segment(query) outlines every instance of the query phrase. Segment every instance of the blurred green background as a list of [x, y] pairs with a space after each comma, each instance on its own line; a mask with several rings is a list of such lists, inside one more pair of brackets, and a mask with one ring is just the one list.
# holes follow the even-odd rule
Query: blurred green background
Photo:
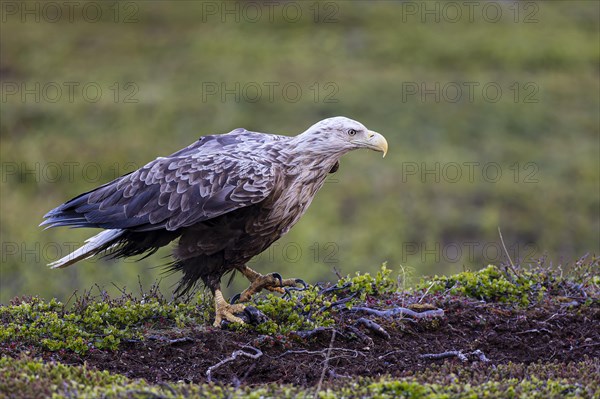
[[[572, 260], [588, 252], [599, 254], [599, 103], [599, 3], [588, 1], [518, 2], [383, 2], [349, 1], [252, 3], [129, 1], [121, 2], [3, 2], [1, 12], [1, 224], [0, 303], [24, 294], [65, 299], [75, 290], [89, 289], [95, 283], [113, 292], [113, 284], [137, 291], [138, 277], [145, 288], [162, 275], [155, 267], [167, 262], [168, 248], [142, 262], [89, 260], [65, 270], [48, 270], [44, 264], [63, 256], [97, 231], [38, 228], [44, 213], [72, 197], [194, 142], [200, 135], [227, 132], [237, 127], [294, 136], [324, 117], [345, 115], [387, 136], [390, 148], [387, 158], [365, 151], [352, 153], [343, 158], [340, 169], [321, 190], [307, 214], [283, 239], [251, 263], [261, 272], [276, 271], [313, 282], [335, 279], [334, 267], [343, 274], [376, 270], [383, 261], [394, 270], [406, 269], [410, 275], [445, 274], [504, 261], [497, 233], [500, 226], [511, 257], [527, 263], [545, 255], [555, 263]], [[161, 285], [167, 295], [178, 276], [162, 276]], [[238, 277], [228, 292], [238, 291], [245, 283]]]

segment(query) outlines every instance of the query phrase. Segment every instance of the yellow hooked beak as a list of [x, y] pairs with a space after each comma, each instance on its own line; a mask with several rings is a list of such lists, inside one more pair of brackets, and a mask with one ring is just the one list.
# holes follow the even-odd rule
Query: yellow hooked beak
[[388, 144], [385, 138], [380, 134], [376, 132], [372, 131], [367, 131], [367, 140], [361, 142], [365, 147], [383, 153], [383, 158], [387, 154], [388, 148]]

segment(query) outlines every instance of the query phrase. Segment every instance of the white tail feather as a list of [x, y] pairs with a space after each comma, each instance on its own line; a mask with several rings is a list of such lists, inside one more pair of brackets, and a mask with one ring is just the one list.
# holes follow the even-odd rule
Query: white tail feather
[[117, 229], [112, 229], [103, 231], [96, 235], [86, 240], [84, 245], [62, 258], [47, 265], [52, 269], [59, 268], [65, 268], [77, 262], [91, 257], [95, 255], [100, 247], [120, 236], [123, 232], [123, 230]]

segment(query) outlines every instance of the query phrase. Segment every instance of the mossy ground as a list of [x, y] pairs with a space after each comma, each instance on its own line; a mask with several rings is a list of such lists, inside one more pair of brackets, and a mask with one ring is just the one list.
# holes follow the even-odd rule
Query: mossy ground
[[[600, 288], [598, 259], [587, 259], [576, 263], [568, 275], [542, 266], [529, 269], [490, 266], [478, 272], [464, 272], [454, 276], [431, 278], [408, 290], [401, 290], [385, 266], [374, 276], [363, 274], [341, 279], [336, 286], [315, 286], [284, 299], [268, 295], [259, 297], [252, 305], [269, 318], [265, 323], [210, 328], [211, 302], [202, 293], [187, 303], [171, 303], [154, 290], [137, 299], [127, 294], [115, 299], [86, 293], [67, 304], [35, 298], [15, 299], [11, 305], [0, 307], [0, 397], [140, 397], [309, 397], [500, 398], [515, 397], [548, 398], [599, 398], [600, 385]], [[387, 318], [373, 314], [369, 309], [384, 311], [404, 309]], [[436, 359], [434, 355], [457, 350], [465, 357], [452, 356]], [[238, 350], [238, 356], [227, 361]]]

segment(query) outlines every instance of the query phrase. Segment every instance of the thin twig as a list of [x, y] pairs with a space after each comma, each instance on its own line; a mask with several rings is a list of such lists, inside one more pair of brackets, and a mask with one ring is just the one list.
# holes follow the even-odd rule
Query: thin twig
[[273, 358], [277, 359], [287, 355], [294, 354], [305, 354], [310, 355], [317, 354], [322, 355], [324, 352], [324, 350], [315, 351], [303, 350], [288, 350]]
[[324, 306], [319, 309], [318, 309], [316, 313], [320, 313], [324, 311], [328, 310], [332, 308], [337, 307], [346, 303], [350, 301], [358, 295], [358, 291], [349, 296], [337, 301], [330, 304], [331, 305]]
[[123, 297], [126, 297], [131, 298], [131, 297], [127, 292], [125, 287], [122, 288], [118, 286], [113, 282], [110, 283], [121, 293]]
[[145, 294], [143, 286], [141, 279], [141, 277], [138, 273], [138, 287], [140, 291], [141, 297], [142, 299], [145, 298]]
[[[324, 349], [315, 351], [303, 350], [288, 350], [278, 355], [270, 358], [277, 359], [285, 356], [294, 354], [305, 355], [321, 355], [326, 357], [329, 350], [329, 347]], [[330, 349], [333, 352], [343, 352], [341, 353], [348, 352], [354, 356], [345, 356], [339, 355], [334, 357], [352, 357], [354, 358], [360, 355], [364, 356], [364, 354], [356, 350], [345, 348], [334, 347]]]
[[225, 364], [234, 360], [239, 356], [243, 356], [248, 357], [255, 360], [259, 358], [263, 355], [262, 351], [256, 348], [249, 346], [245, 346], [245, 347], [253, 350], [257, 353], [253, 354], [242, 350], [237, 350], [232, 353], [232, 355], [227, 358], [208, 368], [206, 372], [207, 380], [209, 383], [212, 382], [212, 372], [219, 367]]
[[417, 302], [417, 303], [421, 303], [426, 295], [428, 294], [430, 290], [433, 286], [435, 283], [436, 282], [431, 282], [429, 286], [424, 293]]
[[329, 294], [329, 293], [341, 290], [348, 288], [352, 285], [352, 283], [348, 282], [341, 286], [339, 286], [335, 285], [331, 287], [322, 289], [318, 294], [320, 295]]
[[468, 356], [476, 357], [482, 362], [488, 362], [490, 361], [481, 350], [475, 350], [475, 351], [465, 354], [461, 351], [448, 351], [440, 353], [434, 354], [423, 354], [418, 357], [424, 359], [438, 360], [453, 357], [457, 357], [463, 362], [468, 361]]
[[[100, 296], [104, 302], [109, 302], [110, 300], [110, 299], [107, 292], [100, 287], [96, 282], [94, 285], [98, 290]], [[90, 288], [90, 292], [91, 294], [91, 290]]]
[[335, 338], [336, 334], [336, 330], [334, 329], [331, 337], [330, 344], [327, 351], [322, 371], [316, 391], [317, 393], [321, 391], [322, 382], [323, 382], [328, 365]]
[[337, 268], [337, 266], [336, 268], [334, 265], [333, 270], [339, 281], [340, 280], [343, 278], [343, 277], [341, 273]]
[[332, 328], [328, 327], [318, 327], [312, 330], [307, 330], [293, 331], [292, 334], [294, 334], [303, 339], [306, 339], [311, 337], [316, 334], [332, 330]]
[[184, 337], [172, 339], [167, 338], [163, 336], [157, 335], [151, 335], [147, 337], [148, 338], [146, 339], [153, 340], [164, 342], [170, 344], [174, 344], [186, 342], [195, 342], [194, 338], [188, 337]]
[[[401, 270], [402, 276], [402, 285], [398, 280], [399, 278], [400, 280], [400, 273], [397, 278], [398, 287], [402, 286], [402, 292], [406, 292], [406, 283], [407, 279], [406, 276], [406, 272], [404, 266], [400, 264], [399, 266]], [[402, 296], [402, 301], [401, 306], [403, 306], [404, 308], [405, 302], [405, 296]]]
[[500, 227], [498, 225], [498, 231], [501, 242], [501, 243], [509, 261], [509, 264], [512, 272], [518, 277], [520, 277], [516, 270], [515, 266], [511, 258], [504, 241], [503, 238]]

